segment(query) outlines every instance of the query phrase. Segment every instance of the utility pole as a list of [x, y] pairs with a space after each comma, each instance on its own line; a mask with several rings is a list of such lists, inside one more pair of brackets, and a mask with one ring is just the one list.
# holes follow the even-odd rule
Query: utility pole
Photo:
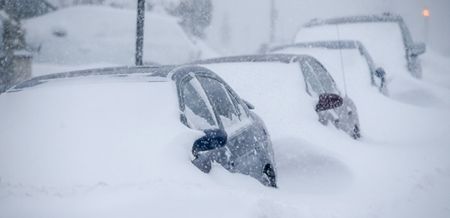
[[136, 43], [135, 60], [135, 64], [138, 65], [143, 65], [143, 54], [144, 28], [145, 8], [145, 0], [138, 0], [137, 7], [137, 14], [136, 35]]

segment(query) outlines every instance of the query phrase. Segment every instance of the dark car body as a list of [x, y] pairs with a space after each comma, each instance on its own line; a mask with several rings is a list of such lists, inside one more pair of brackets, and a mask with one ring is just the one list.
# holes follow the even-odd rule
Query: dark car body
[[[264, 123], [231, 88], [227, 83], [214, 73], [206, 68], [196, 66], [180, 67], [174, 70], [172, 78], [176, 83], [179, 97], [181, 114], [181, 121], [187, 126], [191, 128], [203, 130], [208, 136], [208, 131], [213, 130], [218, 128], [227, 135], [226, 145], [215, 149], [208, 149], [199, 152], [193, 151], [194, 155], [193, 163], [200, 169], [205, 172], [209, 172], [211, 168], [211, 163], [215, 161], [231, 172], [236, 172], [252, 176], [265, 185], [276, 187], [276, 178], [274, 160], [274, 155], [269, 134]], [[208, 116], [205, 111], [207, 107], [199, 108], [202, 104], [199, 97], [193, 94], [196, 85], [201, 85], [208, 99], [211, 108], [215, 111], [213, 116]], [[205, 128], [196, 126], [195, 121], [197, 117], [202, 117], [210, 126]], [[195, 118], [187, 111], [193, 112], [198, 116]]]

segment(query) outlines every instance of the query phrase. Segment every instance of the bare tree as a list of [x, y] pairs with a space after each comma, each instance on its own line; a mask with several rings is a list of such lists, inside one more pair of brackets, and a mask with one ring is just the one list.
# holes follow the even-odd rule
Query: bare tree
[[181, 25], [185, 30], [188, 33], [192, 35], [197, 37], [204, 38], [205, 35], [204, 30], [211, 24], [213, 6], [212, 5], [211, 0], [181, 0], [178, 5], [171, 9], [169, 9], [169, 13], [173, 15], [181, 18]]

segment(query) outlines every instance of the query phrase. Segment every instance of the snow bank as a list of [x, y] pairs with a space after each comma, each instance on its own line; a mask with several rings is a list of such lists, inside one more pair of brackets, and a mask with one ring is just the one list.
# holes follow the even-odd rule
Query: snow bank
[[140, 81], [123, 79], [119, 81], [102, 77], [91, 77], [87, 79], [75, 79], [56, 81], [0, 96], [0, 113], [2, 122], [0, 124], [0, 175], [3, 181], [18, 184], [38, 186], [69, 187], [76, 185], [85, 185], [103, 183], [112, 185], [133, 182], [140, 182], [161, 177], [168, 178], [183, 178], [184, 172], [192, 172], [189, 157], [192, 143], [201, 133], [194, 133], [189, 137], [190, 130], [179, 122], [178, 106], [176, 92], [169, 82], [153, 82], [143, 77]]
[[424, 66], [423, 73], [423, 79], [444, 88], [450, 89], [450, 56], [443, 56], [439, 54], [433, 50], [427, 49], [427, 52], [423, 55], [422, 62]]
[[[37, 62], [53, 63], [70, 65], [91, 64], [100, 62], [123, 65], [134, 65], [136, 12], [132, 10], [118, 9], [102, 6], [78, 6], [62, 9], [52, 13], [25, 21], [24, 26], [27, 32], [27, 41], [39, 52], [34, 56]], [[162, 12], [145, 12], [144, 62], [171, 63], [182, 63], [215, 53], [202, 44], [199, 46], [187, 36], [179, 25], [177, 19]]]

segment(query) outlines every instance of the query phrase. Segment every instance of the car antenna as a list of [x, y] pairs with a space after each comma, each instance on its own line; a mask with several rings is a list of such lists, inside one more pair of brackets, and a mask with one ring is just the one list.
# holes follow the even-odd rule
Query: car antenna
[[344, 45], [341, 45], [342, 42], [340, 38], [340, 33], [339, 26], [340, 25], [336, 24], [336, 28], [338, 41], [339, 52], [340, 54], [340, 58], [341, 72], [343, 77], [344, 87], [345, 96], [347, 97], [347, 89], [346, 78], [344, 64], [342, 50], [342, 46]]

